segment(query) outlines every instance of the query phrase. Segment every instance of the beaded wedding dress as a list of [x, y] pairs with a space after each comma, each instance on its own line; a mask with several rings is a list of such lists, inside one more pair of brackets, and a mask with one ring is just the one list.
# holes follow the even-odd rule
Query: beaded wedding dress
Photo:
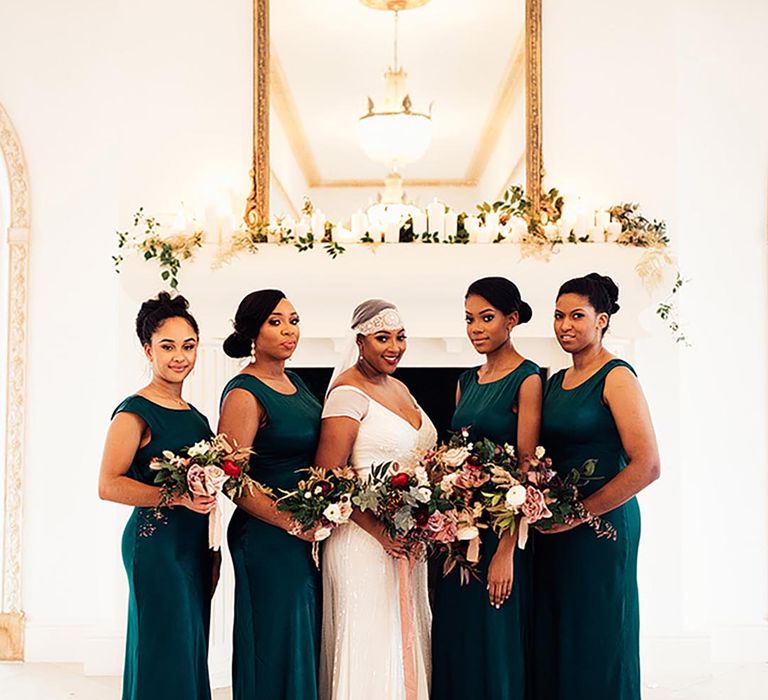
[[[429, 696], [431, 614], [428, 600], [426, 563], [422, 561], [410, 567], [389, 556], [375, 539], [352, 521], [336, 529], [324, 545], [322, 554], [323, 612], [320, 675], [320, 699], [325, 700], [427, 700]], [[360, 427], [351, 455], [351, 463], [357, 474], [365, 478], [373, 465], [391, 461], [404, 465], [414, 465], [418, 453], [434, 446], [437, 433], [429, 418], [420, 408], [421, 424], [417, 429], [403, 418], [354, 387], [342, 385], [330, 392], [322, 417], [345, 416], [359, 420]], [[401, 617], [402, 608], [409, 611]]]

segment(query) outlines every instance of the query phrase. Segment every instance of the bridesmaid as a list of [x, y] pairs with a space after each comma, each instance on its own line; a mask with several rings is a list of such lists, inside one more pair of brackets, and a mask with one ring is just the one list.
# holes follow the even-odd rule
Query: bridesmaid
[[171, 697], [206, 700], [211, 698], [207, 663], [210, 602], [218, 570], [208, 543], [208, 517], [215, 500], [209, 497], [176, 497], [163, 512], [163, 522], [156, 520], [151, 509], [159, 504], [160, 489], [153, 485], [155, 473], [148, 468], [151, 459], [166, 450], [176, 451], [212, 436], [207, 419], [182, 398], [182, 385], [195, 364], [198, 344], [198, 326], [183, 297], [161, 292], [157, 298], [143, 303], [136, 320], [136, 331], [152, 370], [151, 383], [123, 401], [114, 411], [105, 446], [99, 478], [99, 497], [134, 507], [122, 537], [122, 555], [129, 582], [128, 626], [122, 695], [122, 700], [165, 700]]
[[[314, 533], [301, 533], [289, 515], [276, 509], [273, 500], [259, 491], [235, 500], [238, 507], [230, 522], [228, 537], [236, 578], [234, 625], [233, 700], [316, 700], [320, 623], [320, 580], [310, 552]], [[227, 434], [243, 447], [252, 447], [251, 477], [280, 494], [280, 489], [293, 490], [301, 476], [296, 471], [311, 466], [319, 437], [321, 405], [297, 375], [285, 369], [285, 362], [292, 356], [299, 339], [299, 316], [281, 291], [261, 289], [244, 297], [235, 316], [235, 330], [224, 342], [224, 352], [231, 357], [250, 357], [250, 363], [227, 384], [223, 392], [219, 431]]]
[[561, 347], [572, 355], [573, 365], [551, 377], [545, 390], [542, 421], [542, 440], [555, 467], [562, 474], [592, 458], [597, 460], [596, 476], [602, 477], [583, 490], [587, 518], [597, 515], [612, 523], [619, 535], [616, 541], [597, 538], [583, 520], [536, 534], [534, 564], [535, 596], [535, 697], [539, 700], [592, 700], [599, 697], [614, 700], [640, 700], [639, 637], [639, 615], [636, 573], [641, 518], [635, 495], [659, 476], [659, 459], [654, 431], [645, 399], [631, 365], [608, 352], [601, 344], [612, 315], [619, 310], [617, 286], [610, 278], [593, 273], [564, 283], [558, 292], [553, 327]]
[[[530, 556], [528, 552], [516, 548], [516, 537], [506, 536], [500, 540], [488, 529], [482, 533], [481, 557], [478, 567], [480, 578], [462, 586], [457, 568], [438, 580], [435, 589], [433, 617], [433, 697], [440, 700], [524, 700], [526, 684], [526, 617], [529, 597]], [[468, 336], [476, 351], [485, 355], [485, 363], [462, 373], [457, 388], [457, 405], [452, 421], [453, 431], [469, 426], [471, 439], [486, 437], [500, 443], [513, 444], [522, 457], [533, 454], [539, 437], [542, 391], [540, 368], [517, 351], [510, 337], [514, 328], [532, 318], [531, 307], [522, 300], [517, 286], [505, 277], [486, 277], [471, 284], [464, 299]]]

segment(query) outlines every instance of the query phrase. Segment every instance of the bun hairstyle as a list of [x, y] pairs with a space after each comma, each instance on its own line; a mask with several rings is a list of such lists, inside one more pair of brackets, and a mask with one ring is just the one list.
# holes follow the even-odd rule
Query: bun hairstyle
[[[597, 313], [606, 313], [610, 317], [621, 309], [618, 303], [619, 289], [615, 282], [608, 276], [601, 275], [597, 273], [591, 273], [586, 276], [572, 279], [566, 282], [560, 287], [557, 297], [570, 293], [585, 296]], [[609, 329], [607, 324], [605, 330]]]
[[181, 295], [173, 297], [167, 292], [161, 291], [157, 297], [143, 302], [136, 318], [136, 333], [142, 345], [151, 345], [151, 338], [158, 328], [169, 318], [182, 318], [188, 322], [193, 329], [196, 335], [200, 335], [197, 322], [188, 310], [189, 305], [187, 300]]
[[262, 326], [272, 313], [281, 300], [285, 298], [285, 294], [281, 290], [265, 289], [252, 292], [244, 297], [239, 305], [234, 318], [234, 331], [224, 340], [223, 349], [226, 355], [233, 358], [239, 358], [248, 357], [251, 353], [253, 339], [257, 337]]
[[485, 299], [493, 306], [506, 315], [517, 312], [519, 317], [519, 323], [526, 323], [532, 319], [532, 310], [529, 304], [522, 300], [518, 287], [511, 281], [503, 277], [486, 277], [477, 280], [470, 285], [465, 295], [465, 299], [471, 295], [476, 295]]

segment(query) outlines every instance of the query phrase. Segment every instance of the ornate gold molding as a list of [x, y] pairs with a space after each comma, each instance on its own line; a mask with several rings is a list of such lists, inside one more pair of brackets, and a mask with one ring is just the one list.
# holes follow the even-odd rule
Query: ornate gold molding
[[526, 129], [527, 133], [526, 148], [526, 182], [527, 194], [533, 205], [534, 211], [539, 211], [541, 203], [542, 181], [544, 173], [542, 159], [542, 106], [541, 53], [541, 0], [526, 0]]
[[[245, 222], [251, 226], [259, 218], [269, 218], [269, 99], [270, 85], [275, 98], [275, 110], [283, 125], [297, 161], [310, 188], [353, 187], [379, 187], [382, 183], [377, 180], [351, 179], [326, 180], [321, 177], [285, 78], [277, 62], [270, 68], [269, 29], [269, 0], [253, 0], [254, 24], [254, 120], [253, 190], [248, 202]], [[526, 118], [526, 173], [527, 193], [537, 209], [540, 205], [543, 173], [542, 152], [541, 69], [541, 0], [526, 0], [525, 36], [516, 44], [496, 101], [464, 179], [406, 180], [404, 184], [411, 187], [471, 187], [476, 186], [496, 144], [502, 127], [522, 89], [521, 71], [525, 72]]]
[[270, 44], [269, 0], [253, 0], [253, 29], [254, 57], [253, 94], [254, 102], [253, 135], [252, 191], [248, 199], [244, 220], [247, 226], [252, 227], [269, 220], [269, 202], [270, 180], [269, 152], [270, 88]]
[[23, 658], [22, 574], [22, 489], [25, 458], [25, 402], [27, 323], [28, 249], [30, 217], [29, 187], [26, 167], [19, 139], [5, 110], [0, 105], [0, 148], [9, 177], [11, 201], [11, 221], [8, 233], [9, 274], [8, 281], [8, 318], [6, 420], [5, 482], [4, 543], [2, 562], [2, 594], [0, 620], [0, 658], [17, 659]]

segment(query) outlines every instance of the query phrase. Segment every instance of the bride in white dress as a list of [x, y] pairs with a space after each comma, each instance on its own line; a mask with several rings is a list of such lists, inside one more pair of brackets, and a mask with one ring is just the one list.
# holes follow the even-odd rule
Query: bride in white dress
[[[429, 697], [431, 612], [428, 603], [426, 562], [407, 560], [402, 543], [389, 537], [373, 514], [356, 510], [350, 522], [337, 528], [325, 543], [322, 554], [323, 612], [320, 672], [320, 700], [425, 700]], [[395, 306], [382, 300], [371, 300], [358, 306], [352, 318], [354, 345], [333, 376], [324, 409], [316, 464], [329, 467], [350, 464], [362, 478], [369, 474], [372, 465], [393, 460], [403, 466], [414, 465], [419, 452], [435, 446], [436, 430], [403, 383], [391, 377], [406, 348], [404, 327]]]

